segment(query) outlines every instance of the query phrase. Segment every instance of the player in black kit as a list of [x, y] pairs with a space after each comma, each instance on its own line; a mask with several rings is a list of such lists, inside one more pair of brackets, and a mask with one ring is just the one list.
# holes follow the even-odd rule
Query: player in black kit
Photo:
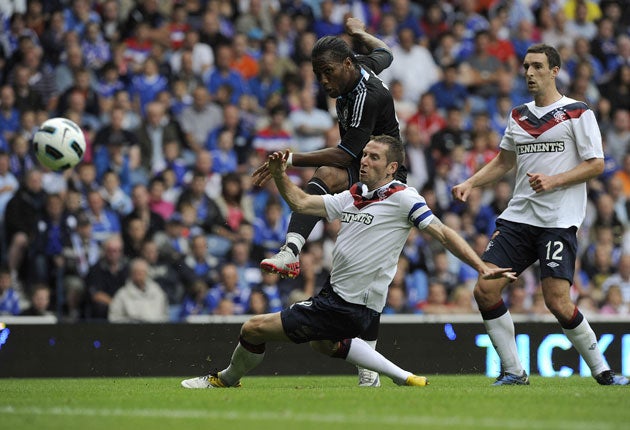
[[[359, 179], [359, 165], [363, 150], [372, 135], [387, 135], [400, 139], [400, 132], [390, 91], [377, 75], [394, 61], [392, 53], [384, 42], [366, 32], [364, 22], [355, 18], [348, 18], [345, 25], [346, 33], [352, 37], [353, 41], [370, 51], [368, 55], [356, 55], [342, 37], [326, 36], [319, 39], [314, 46], [311, 55], [314, 74], [329, 97], [336, 99], [336, 109], [341, 140], [337, 147], [323, 149], [307, 153], [290, 153], [287, 165], [318, 168], [304, 190], [308, 193], [321, 195], [340, 192], [347, 189]], [[321, 218], [314, 216], [292, 213], [285, 244], [276, 255], [261, 262], [261, 268], [266, 271], [275, 272], [286, 277], [297, 277], [300, 272], [299, 254], [315, 225]], [[360, 370], [360, 385], [375, 386], [381, 385], [377, 373]], [[271, 178], [266, 163], [254, 172], [254, 185], [262, 185]], [[378, 332], [378, 321], [362, 337], [374, 348]], [[402, 166], [396, 174], [396, 179], [406, 182], [406, 169]]]

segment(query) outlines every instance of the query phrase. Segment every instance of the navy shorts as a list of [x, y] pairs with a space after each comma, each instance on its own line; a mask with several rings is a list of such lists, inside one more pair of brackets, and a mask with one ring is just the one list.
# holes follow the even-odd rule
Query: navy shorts
[[281, 311], [281, 319], [285, 333], [294, 343], [303, 343], [318, 340], [338, 341], [359, 336], [368, 328], [374, 319], [379, 317], [379, 313], [362, 305], [348, 303], [332, 290], [328, 282], [322, 289], [318, 295], [307, 300], [296, 303]]
[[483, 261], [489, 262], [501, 267], [510, 268], [519, 274], [536, 261], [540, 260], [541, 279], [549, 277], [567, 280], [573, 284], [577, 246], [576, 227], [564, 228], [543, 228], [501, 219], [497, 219], [495, 231], [482, 257]]

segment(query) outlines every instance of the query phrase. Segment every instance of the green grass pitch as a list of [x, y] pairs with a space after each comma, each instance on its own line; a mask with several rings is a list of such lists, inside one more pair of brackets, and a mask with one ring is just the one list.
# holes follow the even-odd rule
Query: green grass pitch
[[0, 379], [0, 428], [10, 430], [52, 429], [117, 430], [260, 429], [309, 429], [340, 428], [344, 430], [359, 429], [508, 429], [601, 430], [630, 428], [630, 387], [601, 387], [591, 378], [553, 378], [531, 377], [531, 386], [491, 387], [492, 379], [482, 376], [429, 375], [430, 385], [426, 387], [399, 387], [385, 379], [381, 388], [358, 388], [355, 376], [245, 377], [242, 388], [226, 389], [189, 390], [179, 387], [180, 378], [30, 379]]

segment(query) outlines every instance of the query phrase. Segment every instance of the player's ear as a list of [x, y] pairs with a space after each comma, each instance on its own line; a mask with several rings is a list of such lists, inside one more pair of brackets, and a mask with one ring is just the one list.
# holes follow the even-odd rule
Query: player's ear
[[388, 174], [393, 176], [398, 169], [399, 165], [399, 163], [395, 161], [391, 162], [390, 162], [387, 167], [387, 172]]

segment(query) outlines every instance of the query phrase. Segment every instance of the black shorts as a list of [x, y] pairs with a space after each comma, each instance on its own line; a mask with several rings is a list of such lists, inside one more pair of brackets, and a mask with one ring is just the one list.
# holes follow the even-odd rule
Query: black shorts
[[481, 259], [501, 267], [510, 268], [519, 274], [536, 261], [540, 260], [541, 279], [549, 277], [567, 280], [573, 284], [577, 246], [576, 227], [565, 228], [543, 228], [501, 219], [497, 219], [495, 231]]
[[281, 311], [281, 319], [285, 333], [294, 343], [303, 343], [318, 340], [338, 341], [359, 336], [368, 328], [373, 320], [379, 317], [379, 313], [365, 306], [346, 302], [332, 290], [331, 286], [327, 282], [318, 295], [302, 302], [298, 302]]

